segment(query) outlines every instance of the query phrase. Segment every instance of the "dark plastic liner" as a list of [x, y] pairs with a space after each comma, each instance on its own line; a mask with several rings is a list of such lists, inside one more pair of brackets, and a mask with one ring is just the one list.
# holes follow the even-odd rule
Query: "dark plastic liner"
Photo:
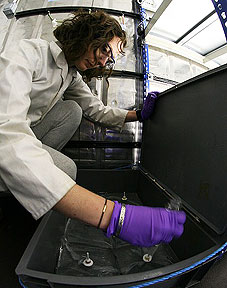
[[[144, 272], [176, 263], [179, 259], [175, 255], [169, 245], [163, 244], [149, 248], [137, 247], [130, 244], [115, 237], [107, 238], [104, 233], [96, 228], [75, 219], [68, 219], [64, 233], [61, 239], [61, 244], [58, 261], [55, 274], [79, 276], [94, 276], [99, 277], [121, 275], [126, 275], [132, 273]], [[127, 198], [127, 200], [123, 200], [119, 197], [115, 195], [110, 195], [107, 193], [102, 193], [102, 196], [109, 199], [133, 205], [141, 205], [141, 204], [136, 194], [130, 193]], [[88, 253], [94, 264], [90, 266], [83, 265]], [[152, 255], [152, 258], [147, 260], [146, 255]]]

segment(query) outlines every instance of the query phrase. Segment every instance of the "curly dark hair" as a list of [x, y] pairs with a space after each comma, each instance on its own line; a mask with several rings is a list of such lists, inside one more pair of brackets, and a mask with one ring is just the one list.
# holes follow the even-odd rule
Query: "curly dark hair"
[[[126, 38], [126, 34], [117, 20], [111, 16], [107, 14], [101, 10], [92, 11], [82, 10], [81, 9], [75, 12], [73, 18], [64, 20], [62, 24], [55, 29], [53, 33], [57, 40], [61, 43], [64, 54], [68, 63], [73, 63], [79, 58], [83, 56], [87, 51], [88, 47], [92, 48], [95, 54], [98, 48], [100, 48], [104, 46], [116, 36], [120, 38], [121, 42], [120, 49], [120, 53], [124, 54], [123, 48], [126, 46], [127, 42]], [[81, 72], [85, 81], [85, 82], [89, 82], [92, 77], [101, 78], [105, 75], [107, 80], [113, 70], [109, 70], [105, 67], [96, 67], [98, 68], [89, 69]]]

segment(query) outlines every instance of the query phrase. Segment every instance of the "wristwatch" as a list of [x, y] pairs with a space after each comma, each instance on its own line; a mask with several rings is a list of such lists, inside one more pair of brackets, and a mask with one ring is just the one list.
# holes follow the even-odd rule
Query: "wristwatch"
[[143, 122], [142, 116], [141, 113], [141, 109], [137, 110], [136, 111], [137, 118], [139, 122]]

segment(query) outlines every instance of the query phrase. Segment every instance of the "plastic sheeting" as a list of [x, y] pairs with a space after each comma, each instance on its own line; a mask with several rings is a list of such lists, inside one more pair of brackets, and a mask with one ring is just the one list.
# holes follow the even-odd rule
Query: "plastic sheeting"
[[[64, 235], [62, 236], [61, 245], [59, 252], [59, 256], [56, 268], [56, 274], [79, 276], [98, 276], [100, 277], [118, 275], [122, 275], [140, 272], [147, 271], [169, 265], [178, 261], [176, 256], [168, 244], [161, 244], [157, 247], [146, 248], [134, 246], [115, 237], [107, 238], [101, 230], [77, 220], [68, 219], [65, 229]], [[129, 199], [125, 203], [136, 205], [140, 205], [141, 203], [136, 194], [131, 193], [125, 196]], [[99, 193], [108, 199], [122, 201], [122, 195], [109, 195], [106, 193]], [[93, 262], [92, 266], [88, 267], [83, 264], [87, 254], [89, 251], [89, 255]], [[155, 252], [151, 261], [146, 263], [143, 259], [144, 254], [151, 254]]]
[[132, 1], [130, 0], [126, 0], [122, 1], [120, 0], [38, 0], [34, 1], [26, 0], [21, 0], [20, 6], [18, 7], [18, 11], [20, 11], [39, 8], [42, 7], [48, 7], [69, 6], [78, 6], [85, 7], [85, 6], [89, 7], [106, 8], [117, 10], [127, 11], [128, 12], [132, 12]]
[[[88, 84], [93, 94], [97, 97], [102, 100], [104, 104], [125, 109], [129, 109], [138, 108], [138, 100], [140, 96], [137, 91], [136, 86], [137, 79], [125, 79], [124, 77], [118, 78], [114, 77], [109, 79], [110, 85], [107, 90], [106, 80], [93, 80]], [[40, 38], [49, 41], [55, 40], [53, 35], [54, 25], [48, 15], [38, 15], [23, 18], [8, 20], [9, 25], [7, 33], [2, 37], [2, 49], [8, 49], [13, 43], [17, 42], [21, 39]], [[83, 167], [87, 165], [94, 167], [104, 167], [105, 165], [118, 167], [124, 165], [128, 165], [135, 161], [134, 153], [131, 148], [122, 150], [118, 149], [114, 149], [74, 148], [66, 148], [65, 154], [76, 161], [79, 167]], [[124, 142], [141, 141], [141, 126], [134, 123], [125, 125], [121, 133], [102, 127], [90, 122], [84, 118], [77, 132], [71, 140], [78, 141], [97, 141]], [[119, 8], [126, 11], [132, 12], [132, 0], [123, 2], [117, 1], [95, 1], [59, 0], [52, 1], [42, 0], [34, 1], [20, 0], [17, 11], [16, 12], [48, 7], [59, 7], [70, 6], [75, 7], [80, 6], [85, 7], [99, 7], [119, 10]], [[124, 23], [128, 38], [128, 44], [125, 50], [125, 55], [117, 58], [115, 69], [121, 71], [121, 70], [133, 72], [138, 72], [136, 68], [136, 53], [134, 45], [135, 33], [135, 19], [124, 17]], [[69, 13], [51, 13], [52, 19], [56, 19], [58, 24], [64, 19], [74, 16]], [[117, 20], [122, 21], [122, 17], [114, 16]], [[4, 20], [8, 21], [3, 14]], [[111, 159], [113, 162], [111, 165]]]
[[[149, 59], [150, 73], [158, 77], [165, 78], [163, 79], [174, 81], [178, 83], [181, 83], [196, 76], [209, 70], [208, 68], [194, 61], [161, 48], [154, 47], [150, 47], [149, 52]], [[166, 86], [164, 82], [159, 91], [163, 91], [173, 86]], [[159, 85], [160, 87], [160, 82]]]

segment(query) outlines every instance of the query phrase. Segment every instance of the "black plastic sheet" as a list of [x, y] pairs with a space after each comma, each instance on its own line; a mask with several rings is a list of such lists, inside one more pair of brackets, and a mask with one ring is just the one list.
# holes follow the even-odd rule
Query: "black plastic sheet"
[[[56, 271], [57, 274], [78, 276], [107, 276], [122, 275], [146, 271], [169, 265], [178, 261], [174, 253], [168, 244], [161, 244], [157, 247], [146, 248], [134, 246], [115, 237], [107, 238], [102, 230], [98, 229], [78, 220], [72, 219], [68, 219], [63, 236], [61, 240], [61, 244]], [[141, 203], [136, 194], [131, 193], [125, 197], [127, 197], [126, 204], [141, 205]], [[122, 196], [116, 195], [109, 195], [105, 193], [101, 193], [101, 195], [109, 199], [122, 202]], [[93, 266], [86, 267], [83, 263], [86, 258], [88, 252], [93, 262]], [[146, 254], [153, 254], [154, 250], [155, 252], [150, 262], [145, 262], [142, 257]]]

